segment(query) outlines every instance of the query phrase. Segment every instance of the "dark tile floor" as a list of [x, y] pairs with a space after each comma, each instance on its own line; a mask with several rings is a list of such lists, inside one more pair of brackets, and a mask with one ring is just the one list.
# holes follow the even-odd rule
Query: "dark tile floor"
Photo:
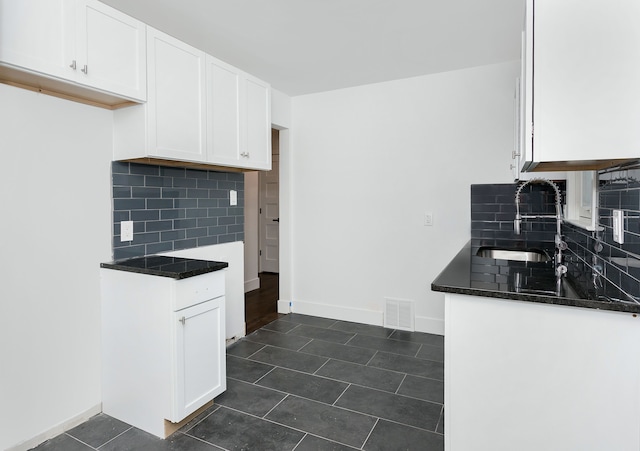
[[444, 346], [442, 336], [393, 330], [374, 326], [295, 314], [290, 314], [265, 326], [227, 348], [227, 391], [216, 398], [214, 406], [167, 439], [161, 440], [102, 413], [71, 430], [34, 448], [39, 451], [192, 450], [279, 450], [313, 451], [332, 450], [414, 450], [427, 451], [444, 449], [443, 400], [443, 374]]

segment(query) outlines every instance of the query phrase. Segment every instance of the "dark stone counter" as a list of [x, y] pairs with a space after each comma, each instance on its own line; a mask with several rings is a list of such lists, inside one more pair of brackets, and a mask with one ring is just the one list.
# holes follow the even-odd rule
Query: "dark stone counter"
[[477, 247], [470, 240], [432, 283], [431, 288], [435, 291], [522, 301], [633, 313], [640, 313], [640, 304], [629, 302], [599, 298], [592, 299], [575, 285], [569, 277], [564, 276], [560, 290], [557, 289], [553, 262], [542, 263], [511, 261], [476, 256]]
[[183, 279], [223, 269], [228, 267], [228, 263], [224, 262], [210, 261], [176, 257], [152, 255], [148, 256], [116, 261], [108, 263], [100, 263], [101, 268], [105, 268], [125, 271], [143, 274], [167, 277], [175, 279]]

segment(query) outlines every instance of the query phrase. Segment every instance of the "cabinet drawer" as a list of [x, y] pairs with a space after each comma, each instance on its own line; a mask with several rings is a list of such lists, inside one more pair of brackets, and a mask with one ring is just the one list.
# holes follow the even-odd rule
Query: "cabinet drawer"
[[177, 311], [202, 302], [225, 295], [225, 280], [226, 270], [220, 270], [213, 272], [177, 281], [174, 285], [173, 310]]

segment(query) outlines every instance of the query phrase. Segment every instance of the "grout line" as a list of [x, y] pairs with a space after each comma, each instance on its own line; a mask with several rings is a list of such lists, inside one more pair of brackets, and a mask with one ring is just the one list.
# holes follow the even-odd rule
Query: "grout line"
[[369, 439], [373, 432], [377, 426], [380, 420], [380, 418], [376, 418], [376, 420], [373, 426], [369, 432], [367, 436], [363, 442], [360, 448], [362, 450]]
[[189, 437], [207, 445], [213, 446], [216, 449], [224, 451], [230, 451], [230, 450], [221, 446], [205, 440], [191, 434], [187, 433], [180, 433], [183, 435]]
[[133, 426], [130, 426], [130, 427], [121, 433], [117, 435], [101, 445], [97, 448], [93, 448], [95, 449], [99, 449], [103, 447], [107, 444], [111, 442], [117, 438], [121, 436], [127, 432], [133, 429]]
[[336, 405], [336, 404], [345, 393], [352, 385], [353, 384], [349, 383], [348, 384], [342, 392], [334, 401], [331, 405], [331, 406], [340, 408], [338, 407], [341, 407]]
[[399, 394], [398, 392], [400, 388], [401, 388], [407, 377], [408, 376], [406, 372], [402, 380], [396, 389], [395, 394]]
[[[96, 450], [99, 448], [96, 448], [83, 441], [76, 437], [72, 435], [67, 432], [64, 432], [64, 433], [60, 435], [65, 435], [80, 443], [81, 443], [94, 450]], [[107, 443], [112, 440], [114, 439], [112, 439], [107, 442]], [[99, 446], [105, 446], [103, 445], [105, 444], [101, 445]]]

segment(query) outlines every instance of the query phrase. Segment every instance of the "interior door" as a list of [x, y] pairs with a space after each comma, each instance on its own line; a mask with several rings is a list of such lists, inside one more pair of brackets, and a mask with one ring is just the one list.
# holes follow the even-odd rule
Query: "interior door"
[[260, 248], [260, 259], [259, 272], [279, 273], [279, 164], [278, 131], [272, 129], [272, 171], [263, 171], [259, 173], [260, 211], [259, 220], [260, 238], [259, 242]]

